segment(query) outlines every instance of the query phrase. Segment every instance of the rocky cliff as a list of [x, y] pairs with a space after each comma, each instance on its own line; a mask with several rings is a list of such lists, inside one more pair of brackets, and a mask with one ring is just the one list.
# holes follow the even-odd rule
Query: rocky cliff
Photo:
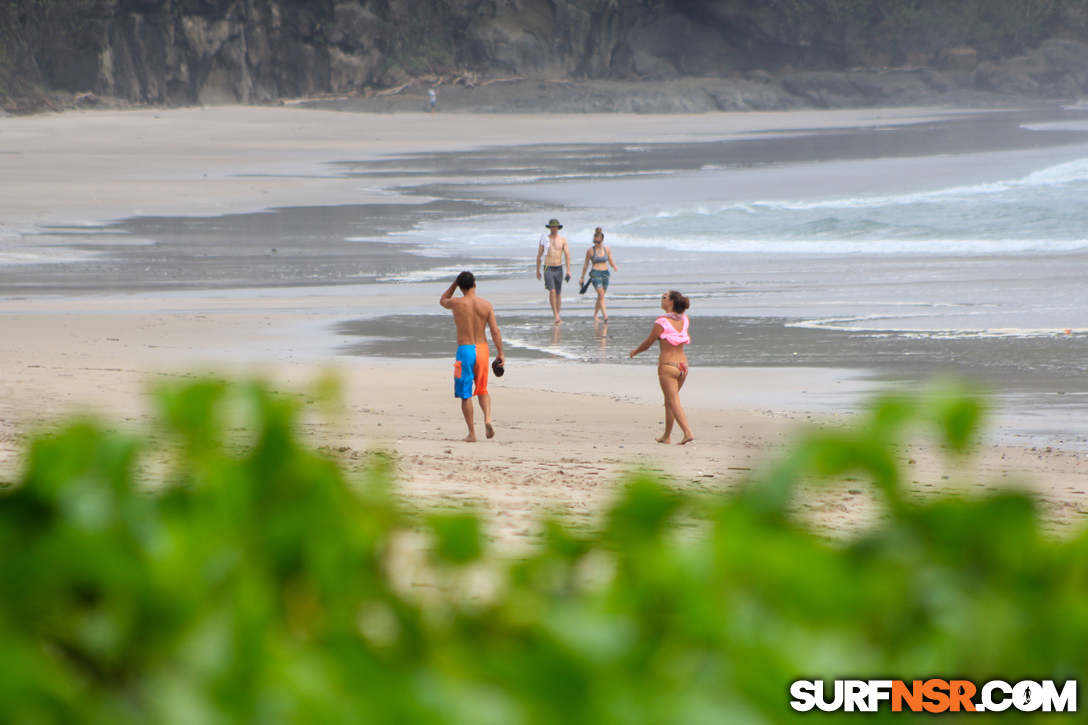
[[[0, 83], [8, 90], [33, 84], [154, 104], [262, 103], [284, 98], [399, 87], [414, 77], [530, 78], [540, 80], [631, 80], [668, 81], [684, 78], [713, 78], [773, 87], [773, 94], [816, 106], [882, 102], [902, 94], [903, 70], [933, 76], [905, 84], [911, 89], [948, 87], [1040, 97], [1079, 97], [1088, 91], [1088, 9], [1085, 0], [635, 0], [11, 0], [0, 12]], [[886, 69], [899, 69], [898, 77], [880, 80]]]

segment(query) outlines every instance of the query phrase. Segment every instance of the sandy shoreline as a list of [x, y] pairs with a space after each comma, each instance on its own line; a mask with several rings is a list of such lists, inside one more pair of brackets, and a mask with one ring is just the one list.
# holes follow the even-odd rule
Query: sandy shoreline
[[[285, 389], [303, 389], [325, 368], [342, 377], [347, 400], [342, 421], [306, 427], [306, 439], [337, 452], [349, 469], [361, 466], [365, 450], [375, 446], [395, 447], [404, 495], [413, 501], [468, 500], [482, 503], [493, 517], [495, 535], [511, 542], [531, 540], [535, 516], [558, 506], [579, 517], [592, 517], [622, 471], [640, 468], [673, 476], [679, 484], [712, 491], [738, 485], [810, 419], [838, 422], [828, 411], [778, 408], [773, 393], [789, 385], [797, 371], [716, 369], [692, 378], [685, 402], [698, 439], [693, 447], [666, 447], [653, 443], [662, 415], [652, 366], [597, 367], [585, 374], [575, 364], [527, 365], [493, 385], [498, 438], [472, 446], [460, 443], [464, 425], [448, 387], [446, 361], [398, 362], [338, 355], [333, 323], [382, 307], [379, 297], [326, 294], [318, 289], [295, 294], [291, 290], [176, 294], [55, 296], [0, 291], [0, 470], [7, 479], [18, 467], [18, 449], [27, 430], [86, 406], [138, 426], [149, 414], [143, 390], [156, 379], [199, 371], [266, 377]], [[391, 153], [493, 145], [630, 139], [709, 140], [734, 134], [911, 122], [954, 113], [921, 109], [649, 117], [521, 116], [361, 116], [281, 108], [218, 108], [73, 114], [0, 120], [0, 244], [10, 253], [49, 245], [40, 228], [54, 224], [88, 224], [140, 214], [210, 215], [303, 204], [413, 203], [338, 175], [332, 163]], [[1088, 507], [1088, 458], [1075, 451], [987, 445], [972, 464], [985, 485], [1024, 479], [1037, 491], [1053, 530], [1064, 533], [1080, 526]], [[876, 509], [868, 493], [846, 485], [803, 497], [798, 511], [826, 533], [847, 532], [871, 524]], [[919, 494], [956, 483], [941, 478], [946, 472], [937, 450], [906, 449]], [[746, 391], [733, 405], [722, 403], [732, 391]], [[398, 304], [432, 304], [423, 298]]]
[[[796, 384], [797, 369], [710, 369], [694, 372], [685, 405], [699, 439], [686, 447], [655, 444], [663, 416], [652, 366], [581, 366], [575, 363], [531, 363], [512, 366], [507, 376], [491, 385], [498, 436], [492, 441], [463, 444], [464, 425], [448, 385], [448, 361], [344, 357], [299, 345], [301, 331], [327, 324], [329, 300], [317, 296], [287, 311], [279, 299], [222, 299], [173, 300], [157, 309], [146, 300], [84, 299], [73, 313], [69, 299], [3, 300], [5, 338], [0, 347], [0, 469], [8, 479], [19, 468], [18, 451], [26, 433], [74, 411], [91, 410], [117, 425], [139, 427], [151, 420], [147, 386], [196, 373], [264, 378], [285, 393], [309, 390], [319, 375], [330, 371], [342, 381], [345, 395], [342, 417], [305, 425], [302, 436], [315, 447], [329, 447], [350, 472], [362, 468], [368, 449], [394, 449], [402, 493], [409, 500], [429, 505], [466, 501], [482, 506], [491, 518], [495, 538], [515, 545], [532, 541], [539, 515], [561, 509], [583, 522], [591, 521], [625, 471], [642, 470], [671, 477], [676, 484], [700, 491], [728, 490], [774, 459], [809, 424], [849, 425], [854, 416], [813, 410], [776, 408], [773, 392]], [[1051, 530], [1064, 535], [1078, 529], [1088, 508], [1088, 460], [1082, 452], [987, 444], [961, 472], [973, 488], [1024, 483], [1037, 492]], [[867, 484], [849, 483], [807, 491], [796, 510], [827, 535], [838, 536], [870, 526], [880, 510]], [[952, 468], [937, 449], [923, 445], [902, 451], [901, 459], [914, 478], [910, 488], [922, 497], [959, 483], [944, 478]], [[733, 394], [733, 404], [716, 402]]]

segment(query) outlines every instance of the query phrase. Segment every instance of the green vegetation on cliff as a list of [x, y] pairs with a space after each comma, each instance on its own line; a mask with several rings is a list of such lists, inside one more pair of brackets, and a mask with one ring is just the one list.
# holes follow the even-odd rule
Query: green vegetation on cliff
[[[976, 437], [980, 405], [969, 397], [882, 400], [858, 429], [816, 432], [765, 478], [728, 497], [703, 499], [637, 475], [628, 482], [596, 531], [574, 530], [557, 517], [545, 523], [540, 547], [518, 560], [492, 559], [475, 513], [407, 510], [390, 495], [390, 456], [375, 454], [365, 481], [351, 484], [334, 463], [304, 448], [294, 433], [299, 407], [261, 387], [195, 383], [159, 391], [171, 458], [144, 441], [83, 421], [32, 441], [25, 476], [0, 496], [0, 697], [6, 724], [266, 723], [679, 724], [789, 722], [790, 681], [850, 677], [1070, 680], [1088, 675], [1088, 533], [1066, 542], [1045, 538], [1030, 497], [1006, 491], [971, 500], [945, 495], [915, 501], [904, 493], [894, 445], [917, 428], [961, 456]], [[872, 530], [849, 542], [832, 543], [812, 535], [788, 515], [797, 482], [850, 473], [875, 482], [885, 513]], [[1020, 712], [1017, 722], [1065, 722], [1071, 715]], [[885, 707], [874, 721], [914, 721]], [[853, 714], [820, 714], [820, 722], [852, 721]]]

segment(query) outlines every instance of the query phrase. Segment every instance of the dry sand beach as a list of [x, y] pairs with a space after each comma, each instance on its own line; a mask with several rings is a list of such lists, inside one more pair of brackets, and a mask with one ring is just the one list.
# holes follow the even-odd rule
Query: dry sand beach
[[[548, 360], [513, 361], [505, 378], [491, 383], [498, 436], [474, 445], [462, 443], [463, 421], [451, 394], [448, 361], [346, 356], [335, 325], [347, 319], [383, 315], [395, 306], [436, 304], [445, 284], [434, 283], [434, 294], [390, 299], [381, 285], [289, 286], [121, 292], [105, 283], [73, 294], [13, 285], [0, 291], [0, 472], [9, 480], [20, 465], [19, 451], [26, 434], [44, 423], [87, 408], [136, 426], [150, 415], [144, 391], [157, 380], [198, 372], [264, 376], [282, 391], [305, 390], [323, 370], [335, 372], [344, 382], [344, 414], [331, 422], [314, 418], [303, 430], [307, 440], [357, 469], [374, 446], [395, 450], [402, 491], [411, 500], [478, 502], [491, 514], [495, 537], [508, 542], [531, 541], [536, 516], [555, 507], [591, 519], [624, 471], [638, 468], [674, 477], [676, 484], [700, 490], [729, 489], [773, 458], [800, 429], [818, 422], [839, 426], [855, 419], [851, 411], [796, 403], [832, 392], [858, 406], [872, 385], [842, 372], [796, 368], [708, 368], [694, 370], [683, 397], [697, 440], [685, 448], [655, 444], [663, 415], [651, 354], [639, 365], [594, 365]], [[419, 205], [426, 199], [395, 195], [388, 186], [363, 188], [334, 164], [402, 153], [530, 144], [716, 140], [742, 133], [894, 125], [950, 115], [945, 109], [641, 116], [359, 115], [287, 108], [222, 107], [201, 109], [84, 112], [0, 120], [0, 264], [63, 264], [95, 254], [95, 247], [60, 243], [51, 230], [147, 215], [208, 217], [282, 207], [366, 204]], [[975, 459], [951, 473], [941, 451], [924, 445], [901, 451], [919, 497], [968, 479], [978, 488], [1022, 482], [1036, 491], [1054, 532], [1079, 530], [1088, 510], [1088, 458], [1082, 450], [1001, 443], [983, 445]], [[869, 526], [880, 511], [864, 482], [807, 491], [797, 508], [819, 530], [835, 537]], [[492, 294], [482, 280], [479, 294], [494, 301], [502, 325], [504, 307], [538, 297], [536, 288]]]

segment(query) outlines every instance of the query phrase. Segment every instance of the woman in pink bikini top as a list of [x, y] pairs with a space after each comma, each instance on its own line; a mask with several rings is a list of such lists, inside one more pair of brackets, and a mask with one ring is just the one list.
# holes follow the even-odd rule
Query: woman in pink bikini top
[[684, 434], [680, 446], [694, 440], [679, 399], [679, 391], [687, 380], [688, 368], [684, 346], [691, 342], [688, 332], [689, 320], [685, 312], [690, 304], [689, 299], [676, 291], [672, 290], [661, 296], [661, 308], [666, 313], [656, 320], [649, 337], [629, 354], [631, 358], [649, 349], [655, 341], [659, 341], [658, 376], [664, 399], [666, 417], [664, 434], [656, 441], [670, 444], [673, 425], [678, 424]]

